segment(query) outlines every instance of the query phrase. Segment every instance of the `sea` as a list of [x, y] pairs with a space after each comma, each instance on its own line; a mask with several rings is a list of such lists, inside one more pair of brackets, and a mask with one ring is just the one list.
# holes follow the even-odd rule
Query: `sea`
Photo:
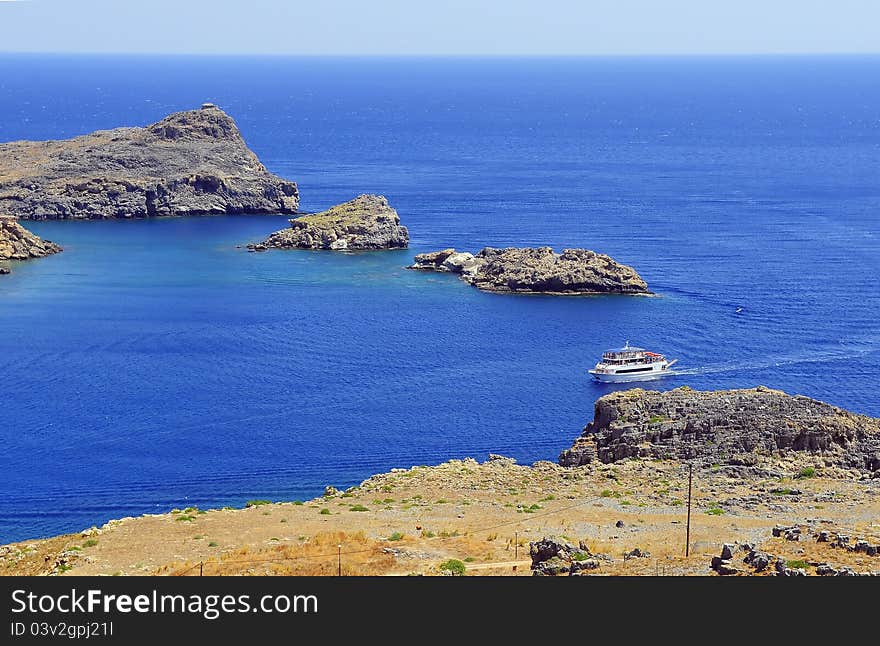
[[[240, 507], [250, 499], [297, 500], [357, 484], [376, 472], [497, 453], [528, 463], [556, 459], [592, 418], [596, 398], [625, 386], [592, 383], [587, 373], [604, 350], [629, 342], [678, 359], [678, 374], [642, 385], [654, 389], [723, 389], [768, 386], [880, 418], [880, 57], [536, 58], [322, 58], [2, 55], [0, 59], [0, 141], [66, 138], [100, 129], [150, 124], [175, 111], [214, 101], [236, 120], [248, 144], [270, 170], [299, 184], [303, 211], [318, 211], [366, 192], [386, 195], [412, 236], [409, 250], [351, 254], [304, 251], [247, 252], [243, 246], [287, 225], [285, 216], [222, 216], [123, 221], [46, 221], [27, 223], [30, 230], [65, 247], [57, 256], [17, 264], [0, 280], [0, 543], [76, 531], [117, 518], [186, 507]], [[449, 247], [474, 252], [485, 246], [586, 247], [635, 267], [658, 296], [514, 296], [482, 293], [451, 276], [406, 271], [415, 253]]]

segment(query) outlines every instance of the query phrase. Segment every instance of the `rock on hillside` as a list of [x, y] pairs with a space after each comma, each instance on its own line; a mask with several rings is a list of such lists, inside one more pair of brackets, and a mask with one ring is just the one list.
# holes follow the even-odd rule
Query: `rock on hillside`
[[484, 291], [500, 293], [549, 294], [571, 295], [578, 294], [650, 294], [646, 283], [633, 268], [619, 263], [608, 256], [584, 249], [566, 249], [558, 255], [549, 247], [496, 249], [487, 246], [477, 254], [457, 252], [453, 249], [416, 255], [409, 269], [457, 273], [464, 281]]
[[808, 452], [822, 457], [826, 465], [855, 469], [880, 475], [880, 420], [856, 414], [804, 396], [793, 396], [759, 386], [753, 389], [714, 391], [695, 391], [685, 387], [663, 392], [634, 389], [607, 394], [596, 401], [594, 417], [571, 447], [560, 454], [559, 463], [564, 466], [578, 466], [596, 460], [607, 463], [631, 457], [685, 459], [698, 458], [735, 464], [753, 464], [757, 455], [784, 456], [790, 452]]
[[[50, 241], [42, 239], [28, 231], [12, 218], [0, 216], [0, 260], [21, 260], [46, 256], [62, 251], [61, 247]], [[0, 268], [0, 273], [9, 274], [8, 268]]]
[[204, 104], [201, 109], [175, 113], [147, 127], [127, 127], [101, 131], [65, 140], [32, 142], [22, 141], [0, 144], [0, 211], [24, 219], [53, 219], [74, 218], [89, 219], [235, 213], [295, 213], [298, 206], [297, 185], [270, 173], [247, 146], [233, 119], [213, 104]]
[[407, 247], [409, 239], [407, 228], [401, 225], [398, 213], [391, 207], [384, 196], [363, 194], [354, 199], [321, 212], [290, 220], [290, 227], [273, 233], [262, 243], [247, 245], [250, 250], [263, 251], [269, 248], [290, 249], [319, 249], [343, 251], [394, 249]]

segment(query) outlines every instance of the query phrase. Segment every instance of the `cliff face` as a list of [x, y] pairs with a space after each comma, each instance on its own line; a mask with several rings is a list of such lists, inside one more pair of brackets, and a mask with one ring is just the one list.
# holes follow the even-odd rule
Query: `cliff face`
[[401, 225], [398, 214], [388, 203], [386, 197], [375, 195], [361, 195], [356, 198], [322, 212], [291, 219], [289, 228], [273, 233], [263, 243], [247, 245], [250, 250], [263, 251], [269, 248], [290, 249], [319, 249], [343, 251], [407, 248], [409, 239], [407, 228]]
[[[22, 260], [50, 255], [62, 251], [61, 247], [50, 241], [42, 239], [28, 231], [12, 218], [0, 216], [0, 260]], [[0, 267], [0, 273], [9, 273], [8, 269]]]
[[37, 142], [23, 141], [0, 144], [0, 211], [23, 219], [51, 219], [74, 218], [90, 219], [233, 213], [295, 213], [298, 205], [298, 186], [269, 172], [248, 148], [232, 118], [212, 104], [205, 104], [201, 109], [175, 113], [145, 128], [130, 127], [96, 132], [66, 140]]
[[457, 273], [462, 280], [484, 291], [502, 293], [593, 294], [609, 293], [628, 294], [650, 294], [646, 283], [633, 268], [617, 262], [608, 256], [584, 249], [566, 249], [558, 255], [550, 247], [498, 249], [487, 247], [475, 255], [457, 252], [453, 249], [417, 255], [409, 269]]
[[751, 464], [755, 455], [782, 456], [792, 451], [820, 454], [829, 465], [880, 473], [880, 420], [859, 415], [804, 396], [795, 396], [758, 386], [754, 389], [700, 392], [684, 388], [663, 392], [634, 389], [612, 393], [597, 400], [593, 419], [572, 446], [560, 455], [559, 463], [564, 466], [578, 466], [596, 460], [607, 463], [630, 457], [682, 459], [699, 458], [735, 464]]

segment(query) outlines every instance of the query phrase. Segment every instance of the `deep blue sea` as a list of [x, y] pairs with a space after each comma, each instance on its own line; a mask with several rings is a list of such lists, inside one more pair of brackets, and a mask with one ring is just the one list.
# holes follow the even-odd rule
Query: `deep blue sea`
[[[94, 222], [34, 222], [30, 229], [65, 246], [62, 255], [16, 265], [0, 282], [0, 367], [1, 373], [0, 543], [76, 530], [114, 518], [190, 506], [239, 506], [249, 498], [300, 499], [319, 495], [327, 483], [343, 488], [387, 469], [500, 452], [524, 462], [556, 458], [591, 418], [595, 399], [615, 387], [591, 383], [586, 373], [604, 349], [629, 341], [678, 358], [682, 374], [648, 386], [706, 389], [771, 386], [880, 417], [880, 58], [526, 59], [72, 58], [0, 56], [0, 140], [63, 138], [120, 125], [147, 125], [175, 111], [214, 101], [235, 118], [247, 142], [271, 170], [300, 184], [302, 210], [316, 211], [368, 191], [386, 195], [412, 233], [410, 250], [353, 255], [299, 251], [253, 254], [237, 247], [287, 225], [279, 215]], [[509, 297], [482, 293], [451, 277], [404, 271], [415, 253], [452, 246], [473, 252], [485, 246], [587, 247], [635, 266], [659, 297]]]

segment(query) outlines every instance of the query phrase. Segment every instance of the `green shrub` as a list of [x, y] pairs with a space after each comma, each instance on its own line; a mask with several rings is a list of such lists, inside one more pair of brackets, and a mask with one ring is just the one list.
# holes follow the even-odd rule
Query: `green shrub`
[[303, 501], [297, 500], [292, 501], [293, 506], [294, 505], [301, 506], [304, 504]]
[[602, 497], [612, 497], [614, 494], [612, 490], [606, 489], [600, 493], [601, 498]]
[[369, 509], [363, 505], [357, 504], [352, 506], [348, 509], [351, 511], [360, 512], [365, 512], [369, 511]]
[[466, 569], [465, 563], [460, 560], [454, 559], [449, 559], [441, 564], [439, 567], [440, 571], [448, 572], [454, 576], [464, 576]]
[[711, 507], [705, 511], [706, 514], [711, 515], [715, 515], [715, 516], [724, 514], [724, 510], [718, 507]]
[[805, 561], [801, 560], [786, 560], [786, 567], [794, 569], [805, 569], [809, 566]]
[[271, 501], [267, 500], [262, 500], [259, 499], [255, 500], [250, 500], [245, 503], [245, 508], [255, 507], [258, 506], [271, 504]]
[[398, 532], [394, 532], [389, 536], [387, 540], [392, 541], [398, 541], [402, 540], [404, 537], [403, 533]]
[[648, 423], [651, 424], [659, 423], [665, 421], [665, 417], [658, 415], [654, 415], [649, 418]]
[[218, 545], [218, 543], [212, 541], [208, 543], [208, 547], [217, 547]]
[[805, 478], [811, 478], [816, 475], [816, 471], [814, 467], [805, 467], [798, 473], [797, 477], [802, 479]]
[[182, 521], [191, 522], [195, 520], [195, 516], [185, 515], [180, 515], [175, 517], [176, 522], [177, 521]]
[[83, 543], [83, 547], [86, 548], [94, 547], [94, 546], [98, 545], [98, 540], [94, 539], [89, 539]]
[[319, 512], [320, 515], [330, 515], [331, 513], [329, 509], [327, 508], [322, 508]]

